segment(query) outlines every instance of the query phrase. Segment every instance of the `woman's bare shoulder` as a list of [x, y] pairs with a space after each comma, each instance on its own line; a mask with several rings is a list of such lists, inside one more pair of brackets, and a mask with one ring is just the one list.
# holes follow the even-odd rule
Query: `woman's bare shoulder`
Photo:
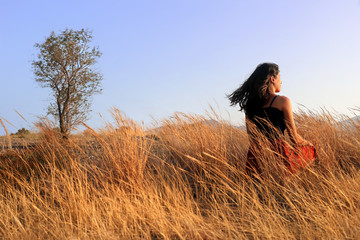
[[286, 102], [286, 101], [290, 101], [291, 100], [287, 97], [283, 95], [278, 95], [278, 99], [281, 101]]
[[282, 110], [286, 109], [291, 108], [291, 102], [289, 98], [285, 96], [281, 96], [279, 95], [278, 97], [279, 101], [278, 99], [278, 104], [281, 106]]

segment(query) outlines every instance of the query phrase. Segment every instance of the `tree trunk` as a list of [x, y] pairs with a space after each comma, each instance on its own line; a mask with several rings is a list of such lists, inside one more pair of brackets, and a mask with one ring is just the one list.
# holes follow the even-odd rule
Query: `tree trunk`
[[59, 122], [60, 132], [63, 138], [64, 139], [68, 139], [68, 135], [67, 131], [65, 127], [65, 123], [64, 118], [65, 118], [64, 114], [61, 110], [61, 105], [59, 102], [57, 104], [58, 106]]
[[60, 119], [60, 132], [63, 138], [64, 139], [68, 139], [68, 129], [65, 122], [64, 117], [65, 119], [64, 114], [62, 114], [59, 119]]

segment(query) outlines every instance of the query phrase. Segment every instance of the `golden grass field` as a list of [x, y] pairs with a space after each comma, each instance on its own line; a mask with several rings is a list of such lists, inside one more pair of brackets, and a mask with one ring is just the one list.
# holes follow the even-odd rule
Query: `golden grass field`
[[[252, 180], [244, 174], [244, 166], [248, 145], [248, 140], [246, 132], [227, 123], [214, 114], [210, 124], [208, 116], [191, 116], [179, 113], [157, 124], [159, 129], [147, 131], [114, 109], [115, 124], [109, 124], [101, 130], [95, 131], [89, 128], [81, 134], [74, 135], [67, 141], [61, 140], [55, 132], [44, 126], [40, 129], [40, 136], [34, 147], [4, 151], [0, 154], [0, 239], [7, 239], [360, 239], [360, 121], [350, 121], [345, 126], [338, 122], [339, 116], [333, 116], [325, 111], [321, 113], [301, 112], [295, 115], [299, 133], [315, 145], [319, 157], [317, 163], [311, 165], [297, 176], [286, 177], [274, 171], [257, 180]], [[269, 159], [263, 159], [266, 166]]]

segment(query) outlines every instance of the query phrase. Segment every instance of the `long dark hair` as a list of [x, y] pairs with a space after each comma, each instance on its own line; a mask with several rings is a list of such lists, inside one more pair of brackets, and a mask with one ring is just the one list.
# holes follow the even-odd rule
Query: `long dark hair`
[[227, 96], [229, 99], [232, 106], [239, 104], [240, 108], [240, 111], [244, 110], [246, 115], [251, 119], [253, 118], [254, 114], [262, 108], [269, 99], [270, 97], [269, 89], [271, 76], [276, 77], [279, 72], [279, 68], [277, 64], [271, 63], [262, 63], [257, 66], [255, 70], [245, 82], [237, 89], [231, 94]]

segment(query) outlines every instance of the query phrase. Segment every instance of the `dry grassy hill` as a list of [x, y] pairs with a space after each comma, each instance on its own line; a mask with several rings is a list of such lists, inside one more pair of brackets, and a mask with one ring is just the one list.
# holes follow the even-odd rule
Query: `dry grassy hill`
[[315, 144], [319, 156], [318, 163], [310, 166], [299, 175], [286, 177], [276, 172], [269, 173], [257, 181], [248, 178], [244, 171], [244, 163], [248, 145], [246, 132], [230, 125], [220, 119], [211, 119], [221, 124], [208, 124], [205, 117], [180, 114], [162, 122], [158, 131], [150, 133], [116, 111], [117, 125], [110, 125], [98, 132], [88, 129], [84, 134], [76, 136], [65, 142], [50, 130], [42, 129], [35, 146], [29, 149], [16, 149], [12, 151], [3, 151], [0, 156], [0, 238], [5, 239], [360, 239], [360, 121], [354, 121], [343, 127], [329, 114], [314, 114], [300, 113], [295, 116], [300, 134]]

